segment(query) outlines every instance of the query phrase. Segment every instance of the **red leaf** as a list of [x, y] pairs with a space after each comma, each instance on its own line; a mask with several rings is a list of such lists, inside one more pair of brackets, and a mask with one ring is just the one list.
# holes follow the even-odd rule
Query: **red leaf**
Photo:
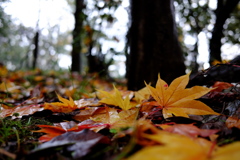
[[[42, 132], [47, 134], [42, 136], [39, 139], [40, 142], [45, 142], [50, 140], [55, 137], [67, 132], [74, 131], [72, 132], [77, 132], [82, 130], [85, 129], [95, 129], [99, 130], [99, 128], [101, 129], [106, 127], [109, 125], [105, 124], [98, 123], [94, 123], [92, 122], [94, 121], [90, 121], [93, 123], [83, 123], [84, 122], [75, 125], [75, 126], [68, 129], [67, 128], [63, 128], [63, 125], [59, 124], [54, 124], [59, 126], [43, 125], [36, 125], [42, 129], [35, 131], [32, 132]], [[65, 123], [71, 123], [69, 122], [62, 122]]]
[[232, 84], [225, 82], [216, 81], [212, 87], [217, 89], [212, 90], [211, 92], [216, 91], [216, 92], [220, 92], [225, 89], [227, 89], [233, 86]]

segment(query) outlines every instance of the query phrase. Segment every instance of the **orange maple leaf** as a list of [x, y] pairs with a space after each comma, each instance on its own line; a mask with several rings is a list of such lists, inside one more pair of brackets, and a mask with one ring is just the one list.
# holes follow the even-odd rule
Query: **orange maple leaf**
[[151, 87], [151, 86], [146, 84], [152, 96], [163, 110], [163, 114], [164, 118], [172, 117], [174, 115], [176, 116], [189, 117], [188, 114], [201, 115], [208, 115], [210, 114], [219, 115], [219, 114], [215, 112], [205, 104], [195, 99], [199, 98], [207, 93], [213, 89], [209, 88], [200, 86], [193, 86], [195, 87], [185, 89], [186, 85], [188, 84], [189, 78], [190, 73], [183, 76], [177, 78], [171, 83], [169, 87], [167, 83], [158, 76], [158, 80], [156, 86], [156, 88]]
[[240, 128], [240, 119], [236, 117], [228, 117], [226, 121], [226, 126], [229, 128], [234, 128], [232, 127]]
[[68, 101], [67, 99], [61, 97], [61, 96], [57, 94], [58, 98], [61, 102], [45, 103], [44, 104], [44, 109], [46, 109], [50, 110], [54, 112], [63, 112], [65, 113], [70, 112], [78, 108], [77, 105], [76, 105], [71, 97], [70, 96]]

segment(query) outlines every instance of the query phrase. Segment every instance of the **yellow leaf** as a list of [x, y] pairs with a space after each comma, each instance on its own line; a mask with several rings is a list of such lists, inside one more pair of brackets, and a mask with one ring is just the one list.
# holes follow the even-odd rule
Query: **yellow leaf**
[[158, 103], [163, 109], [163, 114], [164, 118], [172, 117], [173, 115], [178, 116], [188, 117], [188, 114], [200, 115], [204, 115], [213, 114], [217, 115], [219, 114], [213, 111], [213, 110], [203, 103], [199, 101], [195, 100], [196, 99], [201, 97], [213, 89], [209, 88], [200, 86], [193, 86], [195, 87], [185, 89], [189, 81], [189, 77], [190, 73], [188, 74], [177, 78], [170, 84], [169, 88], [167, 84], [167, 83], [160, 78], [159, 74], [158, 79], [156, 86], [156, 88], [152, 87], [151, 86], [146, 84], [152, 96]]
[[0, 77], [4, 77], [8, 74], [8, 70], [7, 69], [4, 65], [0, 64]]
[[239, 160], [240, 156], [240, 142], [234, 142], [234, 143], [221, 147], [219, 147], [217, 151], [213, 153], [212, 159], [210, 160]]
[[124, 128], [133, 126], [136, 122], [137, 117], [139, 108], [135, 108], [127, 110], [123, 110], [119, 112], [115, 109], [113, 108], [105, 107], [105, 109], [101, 111], [103, 112], [98, 112], [91, 117], [90, 119], [96, 122], [105, 123], [105, 124], [109, 124], [111, 129], [116, 129], [117, 131], [121, 129], [122, 128]]
[[8, 81], [6, 82], [2, 82], [0, 85], [0, 91], [14, 93], [18, 92], [16, 93], [20, 93], [20, 89], [19, 91], [20, 87], [21, 86], [17, 86], [12, 82]]
[[139, 90], [140, 91], [135, 92], [135, 100], [139, 103], [140, 103], [144, 100], [148, 99], [150, 95], [150, 93], [147, 87], [145, 87]]
[[69, 97], [69, 100], [66, 99], [57, 94], [57, 96], [60, 102], [46, 103], [44, 103], [44, 109], [48, 109], [54, 112], [63, 112], [65, 113], [70, 112], [76, 109], [77, 109], [77, 105], [76, 105], [71, 97]]
[[118, 106], [122, 109], [125, 110], [127, 110], [133, 107], [130, 103], [130, 99], [127, 95], [125, 99], [123, 99], [121, 94], [119, 90], [114, 86], [113, 85], [114, 89], [114, 93], [112, 94], [108, 92], [100, 90], [98, 90], [98, 91], [106, 96], [107, 97], [105, 97], [101, 100], [98, 102], [104, 103], [109, 105], [113, 105]]
[[144, 160], [146, 159], [157, 160], [206, 160], [208, 156], [209, 150], [211, 149], [212, 143], [206, 140], [201, 138], [201, 140], [199, 141], [200, 138], [190, 138], [186, 136], [167, 132], [163, 131], [160, 131], [156, 134], [145, 134], [145, 136], [144, 137], [149, 139], [160, 143], [160, 145], [149, 146], [135, 153], [135, 154], [128, 158], [128, 160]]
[[138, 108], [135, 108], [127, 110], [123, 110], [118, 114], [119, 118], [118, 121], [114, 122], [111, 126], [110, 128], [118, 130], [122, 128], [131, 127], [135, 125], [138, 114], [139, 109]]

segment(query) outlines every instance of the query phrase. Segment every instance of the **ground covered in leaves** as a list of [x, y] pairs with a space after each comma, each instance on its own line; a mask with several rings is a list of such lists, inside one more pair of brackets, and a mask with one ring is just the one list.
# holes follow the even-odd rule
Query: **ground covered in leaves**
[[82, 76], [75, 73], [50, 71], [46, 72], [40, 70], [8, 72], [3, 66], [0, 70], [0, 150], [0, 159], [64, 159], [68, 160], [75, 159], [94, 159], [115, 160], [119, 159], [134, 160], [156, 159], [195, 160], [237, 160], [240, 156], [240, 88], [239, 83], [235, 83], [215, 81], [213, 85], [203, 86], [192, 85], [192, 87], [186, 87], [189, 81], [189, 73], [176, 79], [169, 85], [157, 75], [158, 81], [155, 87], [146, 83], [146, 87], [138, 91], [129, 91], [119, 83], [102, 80], [96, 75], [88, 75]]

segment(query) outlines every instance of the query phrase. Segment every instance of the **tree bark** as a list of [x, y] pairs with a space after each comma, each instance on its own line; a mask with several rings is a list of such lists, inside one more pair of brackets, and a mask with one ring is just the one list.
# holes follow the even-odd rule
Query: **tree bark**
[[34, 45], [35, 47], [33, 51], [33, 58], [32, 65], [32, 69], [35, 69], [37, 65], [37, 61], [39, 50], [39, 31], [36, 31], [34, 39]]
[[128, 85], [128, 89], [132, 90], [136, 90], [140, 89], [145, 86], [144, 81], [147, 83], [151, 82], [153, 86], [156, 82], [158, 73], [160, 73], [162, 79], [169, 83], [174, 79], [179, 76], [185, 74], [185, 68], [183, 55], [178, 39], [174, 13], [174, 8], [172, 0], [131, 0], [131, 25], [128, 36], [129, 38], [130, 53], [128, 56], [127, 73]]
[[210, 58], [209, 60], [210, 64], [215, 60], [222, 61], [221, 54], [221, 47], [222, 45], [221, 40], [223, 36], [224, 25], [226, 21], [230, 16], [231, 12], [232, 12], [239, 2], [239, 0], [229, 0], [225, 1], [221, 0], [218, 0], [217, 8], [215, 12], [216, 14], [216, 21], [213, 29], [212, 36], [210, 40], [210, 47], [209, 45], [210, 51]]
[[71, 71], [74, 72], [74, 71], [79, 72], [81, 71], [81, 55], [80, 57], [81, 50], [81, 36], [83, 21], [83, 16], [84, 0], [75, 0], [76, 8], [76, 10], [74, 14], [75, 20], [75, 26], [72, 34], [73, 38], [72, 47], [72, 51], [71, 56], [72, 54], [72, 60]]

